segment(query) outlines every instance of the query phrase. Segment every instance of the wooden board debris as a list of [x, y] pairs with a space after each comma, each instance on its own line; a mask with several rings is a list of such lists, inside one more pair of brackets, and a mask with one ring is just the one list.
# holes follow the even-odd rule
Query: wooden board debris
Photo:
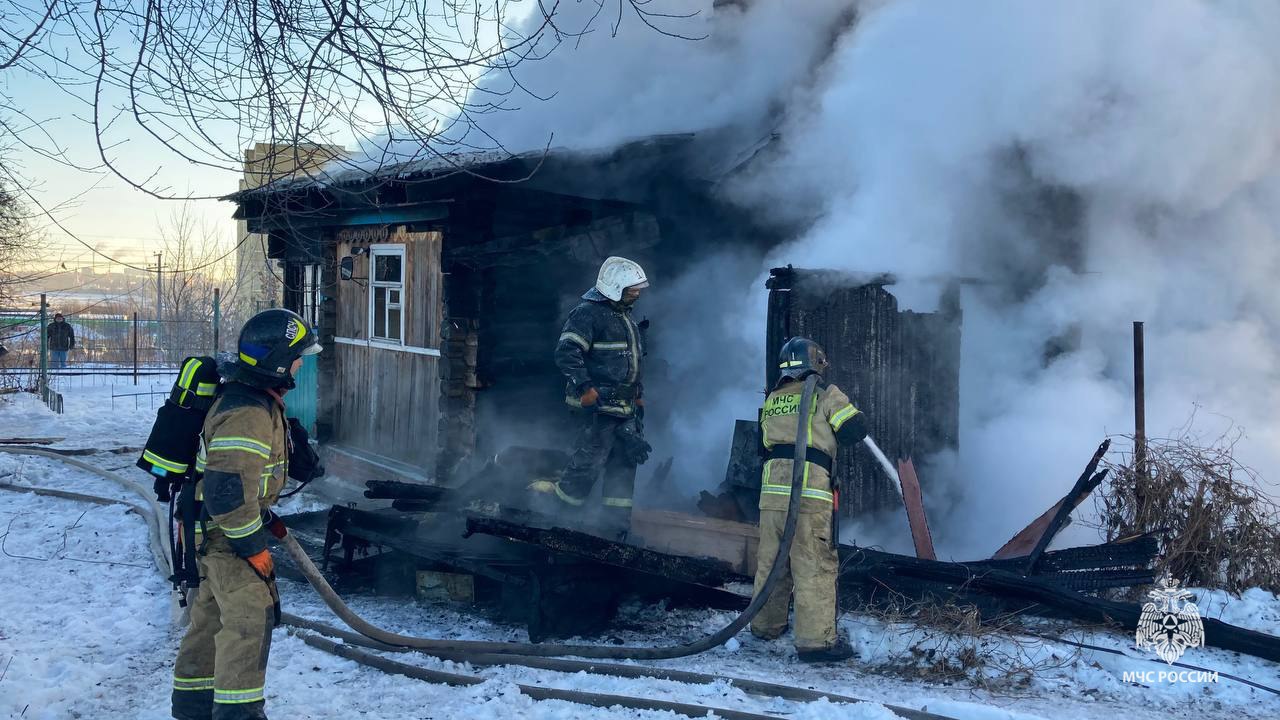
[[923, 504], [921, 489], [912, 461], [908, 459], [898, 461], [898, 474], [911, 533], [917, 557], [932, 560], [937, 559]]

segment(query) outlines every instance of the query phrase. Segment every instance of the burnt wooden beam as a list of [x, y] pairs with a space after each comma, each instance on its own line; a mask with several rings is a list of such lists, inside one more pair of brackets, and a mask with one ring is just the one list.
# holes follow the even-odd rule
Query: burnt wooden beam
[[465, 572], [516, 585], [526, 584], [525, 576], [504, 572], [502, 568], [519, 567], [541, 559], [517, 546], [483, 547], [475, 543], [467, 543], [461, 536], [461, 522], [452, 529], [442, 522], [443, 515], [418, 515], [388, 511], [365, 511], [335, 507], [330, 522], [330, 530], [345, 537], [396, 550]]
[[[980, 573], [956, 563], [939, 563], [917, 560], [913, 563], [878, 568], [871, 574], [892, 586], [894, 578], [914, 579], [952, 587], [959, 590], [972, 590], [997, 597], [1039, 604], [1072, 618], [1088, 622], [1117, 625], [1129, 632], [1136, 630], [1143, 609], [1140, 604], [1111, 601], [1061, 589], [1039, 579], [1026, 577], [1000, 570], [987, 570]], [[1213, 618], [1203, 618], [1206, 645], [1242, 653], [1280, 663], [1280, 638], [1228, 624]]]
[[[1104, 589], [1149, 584], [1155, 580], [1150, 566], [1159, 547], [1155, 537], [1148, 535], [1129, 542], [1072, 548], [1045, 553], [1033, 578], [1064, 589], [1087, 592], [1094, 592]], [[911, 567], [933, 563], [963, 568], [974, 574], [997, 570], [1020, 575], [1024, 559], [971, 561], [958, 563], [932, 561], [860, 547], [842, 545], [840, 549], [842, 583], [859, 584], [877, 568]]]
[[447, 497], [452, 491], [445, 487], [395, 481], [375, 480], [366, 481], [366, 489], [364, 496], [371, 499], [396, 499], [417, 500], [437, 502]]
[[468, 516], [466, 535], [477, 534], [491, 535], [597, 561], [601, 563], [696, 585], [718, 586], [732, 580], [740, 580], [742, 576], [735, 572], [729, 563], [718, 560], [671, 555], [628, 544], [615, 542], [577, 531], [555, 527], [548, 529], [526, 525], [497, 518]]
[[[1088, 493], [1075, 495], [1079, 482], [1069, 493], [1007, 541], [991, 558], [1001, 560], [1018, 557], [1028, 557], [1059, 513], [1071, 498], [1075, 497], [1074, 505], [1069, 506], [1074, 509], [1087, 497]], [[1092, 466], [1097, 467], [1095, 462]]]
[[1101, 443], [1071, 490], [1063, 499], [1057, 511], [1027, 558], [1023, 574], [1031, 574], [1051, 540], [1065, 524], [1071, 513], [1105, 478], [1107, 470], [1095, 474], [1098, 465], [1109, 448], [1112, 441], [1108, 438]]
[[[1153, 534], [1147, 534], [1125, 542], [1114, 542], [1098, 545], [1069, 548], [1044, 553], [1034, 574], [1038, 576], [1086, 570], [1117, 568], [1149, 568], [1158, 550], [1158, 540]], [[965, 562], [968, 567], [1000, 569], [1020, 573], [1026, 560], [1020, 557], [1000, 560], [995, 559]]]

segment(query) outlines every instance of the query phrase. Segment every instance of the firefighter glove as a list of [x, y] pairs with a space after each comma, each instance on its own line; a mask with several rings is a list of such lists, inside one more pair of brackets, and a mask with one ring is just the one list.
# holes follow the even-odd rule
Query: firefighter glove
[[325, 467], [320, 464], [320, 456], [310, 444], [308, 434], [305, 428], [297, 419], [288, 417], [289, 433], [288, 475], [292, 479], [305, 483], [325, 475]]
[[582, 407], [591, 407], [596, 405], [599, 400], [599, 393], [595, 387], [588, 387], [585, 392], [583, 392], [579, 399]]
[[288, 533], [288, 530], [282, 519], [271, 510], [266, 511], [267, 516], [264, 523], [269, 532], [278, 539], [284, 539]]
[[642, 427], [638, 421], [633, 419], [623, 424], [618, 431], [624, 455], [628, 462], [634, 465], [640, 465], [646, 462], [653, 447], [643, 438]]
[[168, 503], [172, 498], [170, 491], [170, 481], [166, 478], [157, 477], [154, 481], [153, 488], [157, 501], [161, 503]]
[[245, 559], [259, 577], [268, 582], [273, 581], [275, 577], [273, 560], [268, 550], [265, 549]]

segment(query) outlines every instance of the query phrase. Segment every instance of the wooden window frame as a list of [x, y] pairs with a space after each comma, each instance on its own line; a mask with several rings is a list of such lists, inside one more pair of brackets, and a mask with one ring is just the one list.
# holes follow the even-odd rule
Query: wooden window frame
[[[408, 273], [406, 264], [407, 258], [406, 243], [382, 243], [369, 246], [368, 336], [371, 344], [400, 347], [405, 345], [405, 323], [408, 310], [407, 295], [405, 291], [405, 278]], [[399, 308], [399, 339], [375, 336], [377, 326], [375, 320], [377, 290], [381, 288], [399, 290], [400, 302], [394, 306]], [[398, 256], [400, 260], [400, 282], [376, 281], [376, 264], [378, 256]], [[384, 308], [384, 314], [394, 308], [389, 300]]]

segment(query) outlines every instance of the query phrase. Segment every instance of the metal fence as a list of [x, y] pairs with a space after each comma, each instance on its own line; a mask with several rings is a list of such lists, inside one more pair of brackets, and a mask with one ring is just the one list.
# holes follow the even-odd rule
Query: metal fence
[[[182, 357], [203, 353], [215, 355], [220, 341], [220, 311], [215, 303], [212, 320], [167, 320], [141, 319], [136, 312], [127, 317], [120, 315], [76, 315], [67, 320], [75, 333], [75, 346], [64, 354], [51, 352], [48, 345], [48, 326], [51, 321], [46, 300], [42, 294], [39, 314], [15, 312], [0, 313], [0, 394], [29, 393], [37, 395], [55, 412], [63, 412], [63, 400], [59, 390], [78, 379], [82, 385], [89, 379], [131, 377], [133, 386], [139, 385], [140, 378], [173, 374]], [[113, 389], [113, 398], [120, 397]]]

